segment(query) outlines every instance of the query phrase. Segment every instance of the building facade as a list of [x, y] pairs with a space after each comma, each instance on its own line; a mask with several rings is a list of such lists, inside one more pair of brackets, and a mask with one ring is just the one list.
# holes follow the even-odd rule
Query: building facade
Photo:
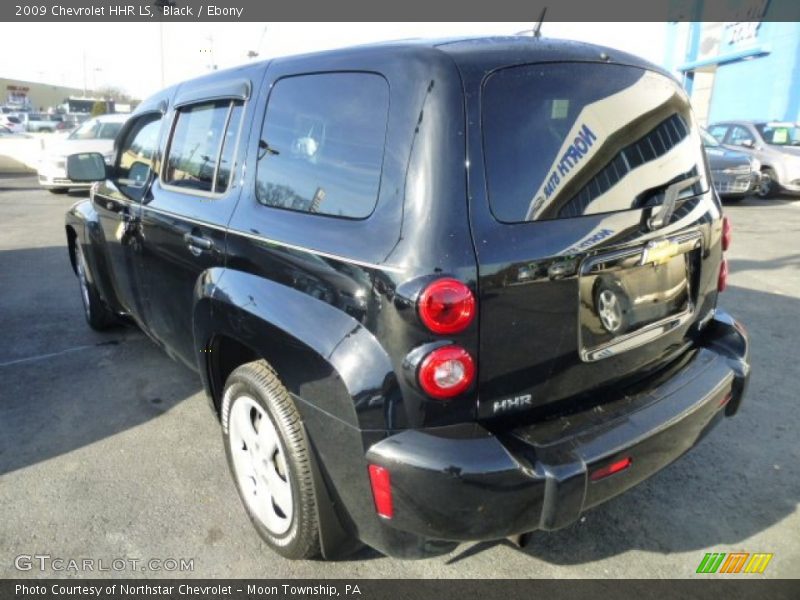
[[669, 22], [665, 62], [665, 67], [673, 72], [683, 83], [691, 97], [694, 110], [701, 124], [730, 119], [759, 119], [799, 122], [800, 118], [800, 22], [770, 21], [770, 2], [751, 2], [759, 13], [747, 16], [763, 19], [743, 22]]
[[0, 77], [0, 105], [12, 107], [16, 109], [43, 112], [48, 112], [63, 104], [66, 99], [71, 97], [78, 98], [96, 96], [91, 90], [84, 91], [83, 89]]

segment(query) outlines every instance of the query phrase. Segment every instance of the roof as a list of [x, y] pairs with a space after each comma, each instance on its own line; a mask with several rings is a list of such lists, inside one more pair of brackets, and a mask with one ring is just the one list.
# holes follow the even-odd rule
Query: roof
[[171, 97], [176, 90], [211, 84], [244, 75], [252, 69], [262, 69], [272, 62], [313, 62], [324, 57], [345, 60], [349, 58], [357, 59], [369, 54], [416, 56], [424, 60], [425, 55], [448, 54], [463, 73], [470, 72], [480, 74], [502, 67], [528, 63], [572, 61], [606, 62], [636, 66], [657, 71], [666, 76], [672, 78], [671, 74], [661, 68], [639, 57], [617, 50], [592, 44], [567, 40], [521, 36], [495, 36], [491, 37], [464, 37], [454, 38], [393, 40], [297, 55], [279, 57], [257, 62], [247, 63], [219, 71], [215, 71], [177, 84], [158, 93], [147, 99], [138, 107], [136, 113], [151, 109], [158, 98]]

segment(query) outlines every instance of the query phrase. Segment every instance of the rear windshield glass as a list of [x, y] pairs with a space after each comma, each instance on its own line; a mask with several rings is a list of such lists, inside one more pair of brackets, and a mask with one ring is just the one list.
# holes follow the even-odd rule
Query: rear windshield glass
[[703, 160], [699, 133], [692, 134], [692, 116], [685, 97], [671, 80], [656, 73], [628, 66], [572, 63], [554, 63], [506, 68], [492, 74], [484, 84], [482, 126], [489, 199], [494, 217], [503, 223], [571, 217], [637, 208], [658, 203], [666, 187], [674, 181], [697, 174]]

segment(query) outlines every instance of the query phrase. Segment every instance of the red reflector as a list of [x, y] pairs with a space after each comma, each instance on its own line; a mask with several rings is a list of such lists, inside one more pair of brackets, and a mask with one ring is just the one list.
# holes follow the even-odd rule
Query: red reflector
[[441, 399], [452, 398], [466, 391], [472, 383], [475, 375], [475, 368], [473, 360], [466, 350], [458, 346], [452, 345], [440, 347], [434, 350], [423, 359], [418, 372], [418, 380], [421, 387], [430, 397]]
[[591, 474], [590, 478], [592, 481], [596, 481], [605, 478], [618, 472], [627, 469], [632, 463], [632, 458], [627, 457], [596, 470]]
[[475, 299], [471, 291], [464, 283], [452, 278], [443, 278], [433, 282], [424, 289], [418, 301], [418, 308], [420, 319], [430, 331], [440, 334], [450, 334], [459, 332], [466, 328], [475, 317]]
[[728, 250], [732, 239], [732, 227], [729, 218], [725, 216], [722, 223], [722, 237], [721, 239], [723, 252], [724, 251]]
[[369, 473], [374, 502], [377, 514], [382, 517], [389, 519], [393, 518], [393, 506], [390, 479], [390, 473], [386, 468], [375, 465], [369, 465]]
[[725, 291], [727, 284], [728, 275], [729, 275], [728, 263], [726, 258], [723, 258], [720, 267], [718, 279], [718, 291], [721, 292]]
[[721, 400], [719, 404], [719, 406], [723, 406], [727, 404], [732, 398], [732, 393], [729, 392], [729, 393], [724, 396]]

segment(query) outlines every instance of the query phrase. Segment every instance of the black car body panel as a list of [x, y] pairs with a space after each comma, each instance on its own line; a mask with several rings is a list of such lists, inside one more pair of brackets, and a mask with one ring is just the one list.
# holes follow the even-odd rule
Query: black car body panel
[[[577, 43], [501, 38], [434, 43], [402, 42], [279, 59], [212, 74], [161, 92], [141, 105], [117, 141], [117, 160], [108, 180], [95, 185], [89, 198], [70, 209], [66, 221], [69, 241], [81, 244], [103, 301], [116, 313], [126, 314], [171, 355], [200, 373], [212, 407], [219, 412], [225, 379], [237, 365], [262, 357], [273, 367], [296, 402], [313, 447], [323, 506], [319, 516], [325, 556], [336, 555], [349, 535], [393, 556], [422, 556], [446, 552], [457, 540], [486, 539], [566, 525], [582, 511], [646, 478], [690, 448], [724, 412], [740, 402], [749, 372], [747, 341], [739, 326], [716, 308], [721, 245], [721, 214], [685, 95], [668, 75], [630, 55]], [[595, 175], [638, 140], [667, 133], [657, 129], [678, 114], [683, 124], [674, 142], [686, 144], [681, 159], [644, 183], [627, 206], [610, 211], [583, 206], [576, 214], [561, 214], [580, 194], [579, 180], [536, 218], [506, 223], [494, 215], [487, 149], [485, 90], [494, 73], [533, 65], [624, 72], [635, 82], [644, 77], [668, 93], [629, 128], [595, 141], [604, 151], [586, 163]], [[341, 181], [307, 192], [261, 181], [273, 164], [290, 172], [298, 155], [309, 160], [327, 134], [313, 113], [313, 97], [292, 118], [314, 133], [291, 146], [276, 144], [283, 132], [272, 126], [267, 112], [297, 99], [287, 90], [332, 74], [347, 74], [375, 90], [376, 102], [361, 104], [386, 121], [379, 129], [384, 155], [360, 162], [350, 173], [354, 181], [380, 166], [374, 204], [347, 216], [349, 197], [336, 195]], [[479, 314], [459, 333], [437, 336], [421, 323], [416, 305], [423, 288], [443, 276], [465, 283], [477, 300]], [[467, 390], [446, 402], [429, 398], [416, 380], [422, 356], [446, 344], [462, 346], [477, 362], [477, 378]], [[170, 144], [193, 135], [193, 105], [200, 116], [226, 123], [217, 144], [228, 165], [212, 167], [203, 152], [172, 162]], [[603, 330], [597, 315], [598, 280], [625, 292], [631, 305], [646, 300], [618, 337]], [[389, 467], [397, 515], [389, 520], [376, 515], [367, 470], [370, 463]], [[624, 454], [633, 456], [631, 468], [606, 480], [588, 483], [591, 471]], [[680, 188], [664, 227], [651, 227], [676, 182]], [[570, 112], [569, 97], [558, 97], [558, 111]], [[668, 280], [675, 291], [655, 289]]]

